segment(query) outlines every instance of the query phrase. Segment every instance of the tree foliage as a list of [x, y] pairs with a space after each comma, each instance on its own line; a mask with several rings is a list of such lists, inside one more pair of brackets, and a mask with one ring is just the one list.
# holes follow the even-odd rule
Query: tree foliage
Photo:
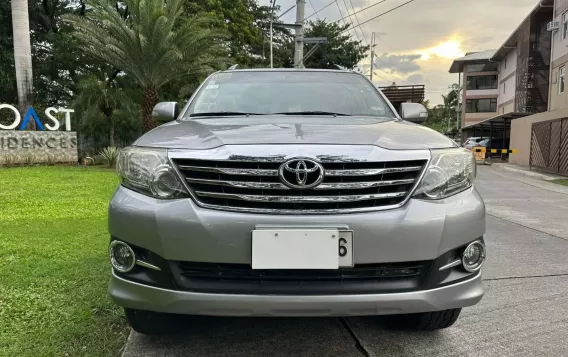
[[79, 94], [76, 98], [73, 105], [75, 110], [82, 113], [82, 122], [92, 122], [98, 120], [102, 115], [108, 123], [109, 146], [114, 147], [115, 143], [114, 139], [115, 135], [115, 124], [116, 120], [115, 115], [118, 110], [124, 110], [130, 112], [136, 112], [135, 106], [130, 96], [128, 95], [126, 90], [119, 85], [116, 76], [116, 71], [108, 77], [102, 78], [102, 75], [92, 75], [82, 80], [79, 85]]
[[82, 50], [92, 58], [103, 61], [124, 72], [143, 90], [142, 119], [145, 132], [153, 129], [156, 125], [151, 116], [152, 109], [158, 101], [158, 90], [164, 85], [175, 80], [194, 77], [204, 73], [210, 72], [224, 64], [222, 31], [212, 26], [210, 18], [198, 15], [187, 17], [183, 16], [183, 0], [125, 0], [123, 9], [108, 0], [94, 0], [90, 3], [91, 9], [90, 14], [86, 17], [71, 15], [66, 18], [69, 23], [73, 25]]
[[424, 125], [443, 133], [450, 134], [457, 130], [456, 109], [458, 110], [459, 103], [458, 92], [452, 90], [446, 95], [442, 95], [443, 103], [430, 108], [430, 102], [425, 100], [424, 104], [428, 111], [428, 118], [424, 123]]

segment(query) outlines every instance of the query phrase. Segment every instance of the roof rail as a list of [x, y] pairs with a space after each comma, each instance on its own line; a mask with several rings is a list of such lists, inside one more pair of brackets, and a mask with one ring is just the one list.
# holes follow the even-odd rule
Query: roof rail
[[233, 70], [237, 68], [238, 66], [238, 64], [235, 64], [231, 66], [227, 69], [229, 70]]

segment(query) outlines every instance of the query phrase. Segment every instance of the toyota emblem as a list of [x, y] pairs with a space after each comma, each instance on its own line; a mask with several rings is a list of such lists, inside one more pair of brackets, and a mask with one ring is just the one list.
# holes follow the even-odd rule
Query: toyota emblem
[[315, 187], [321, 183], [324, 177], [324, 170], [323, 166], [314, 160], [303, 158], [295, 158], [285, 162], [280, 166], [279, 175], [281, 182], [288, 187], [296, 189], [307, 189]]

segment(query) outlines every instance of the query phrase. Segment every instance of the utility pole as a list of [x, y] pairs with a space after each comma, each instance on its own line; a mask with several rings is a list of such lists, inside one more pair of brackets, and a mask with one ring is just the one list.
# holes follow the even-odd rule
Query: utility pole
[[[457, 130], [461, 130], [460, 125], [460, 106], [460, 102], [459, 100], [461, 88], [460, 84], [455, 84], [455, 83], [448, 87], [450, 89], [455, 93], [456, 97], [456, 126]], [[448, 124], [448, 130], [450, 130], [450, 124]]]
[[272, 0], [272, 5], [270, 21], [270, 68], [273, 68], [273, 25], [274, 11], [276, 0]]
[[372, 32], [371, 43], [371, 67], [370, 78], [371, 82], [373, 81], [374, 63], [374, 49], [375, 45], [374, 40], [375, 42], [375, 32]]
[[302, 68], [303, 50], [303, 30], [304, 14], [305, 0], [297, 0], [296, 4], [297, 14], [296, 12], [295, 33], [295, 41], [294, 64], [295, 68]]

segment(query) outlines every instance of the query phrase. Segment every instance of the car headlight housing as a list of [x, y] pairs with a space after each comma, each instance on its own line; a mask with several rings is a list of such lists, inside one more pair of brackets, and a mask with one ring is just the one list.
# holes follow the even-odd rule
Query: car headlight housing
[[475, 159], [471, 151], [460, 148], [450, 149], [431, 150], [432, 158], [415, 193], [415, 198], [430, 199], [442, 199], [460, 192], [472, 186], [476, 173], [476, 164]]
[[133, 147], [127, 147], [120, 152], [117, 164], [117, 173], [123, 186], [147, 195], [162, 199], [171, 199], [186, 196], [186, 191], [175, 170], [171, 165], [167, 157], [167, 153], [166, 149], [157, 149]]

